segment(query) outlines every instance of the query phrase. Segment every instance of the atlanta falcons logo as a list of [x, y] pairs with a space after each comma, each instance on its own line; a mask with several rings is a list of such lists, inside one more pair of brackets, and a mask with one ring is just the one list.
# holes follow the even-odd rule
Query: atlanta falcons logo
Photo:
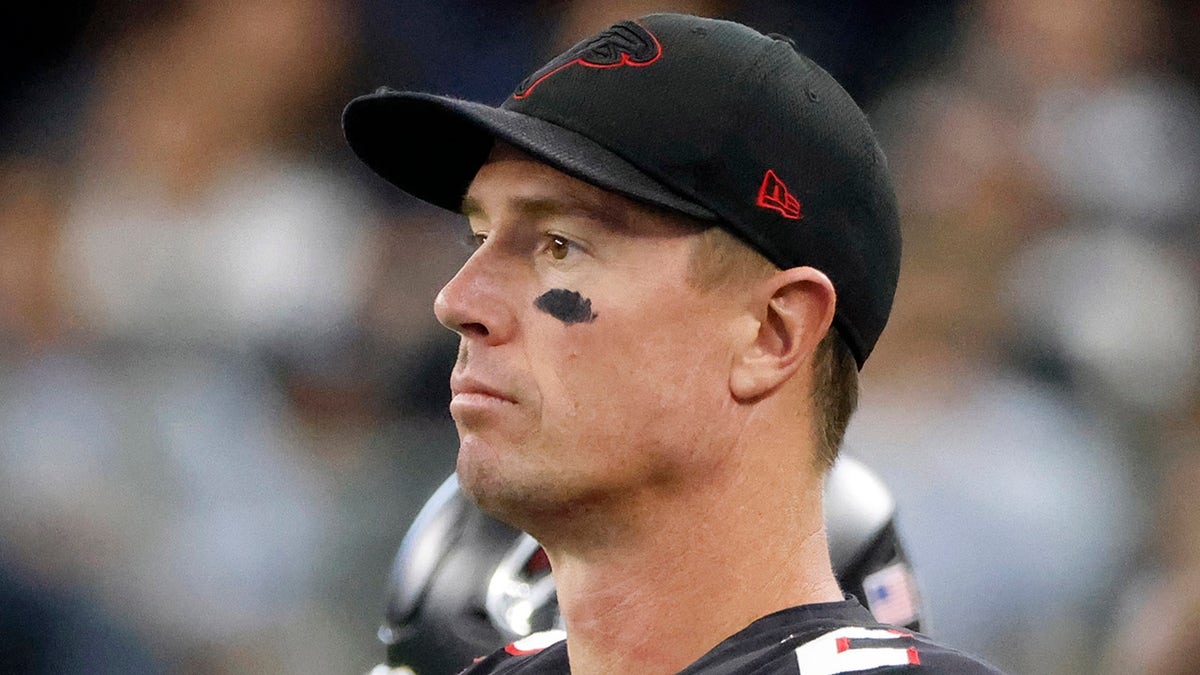
[[582, 42], [545, 65], [522, 81], [512, 96], [516, 99], [524, 99], [544, 80], [573, 65], [599, 69], [617, 68], [623, 66], [643, 67], [654, 63], [662, 54], [662, 47], [656, 37], [643, 27], [631, 21], [622, 21], [588, 41]]

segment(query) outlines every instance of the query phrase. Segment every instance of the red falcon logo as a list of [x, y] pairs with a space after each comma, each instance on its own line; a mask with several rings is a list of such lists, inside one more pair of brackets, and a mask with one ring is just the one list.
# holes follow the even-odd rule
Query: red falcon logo
[[524, 99], [544, 80], [573, 65], [599, 69], [617, 68], [622, 66], [645, 67], [657, 61], [662, 56], [662, 47], [657, 38], [645, 28], [633, 21], [623, 21], [606, 30], [590, 40], [582, 42], [553, 60], [525, 79], [513, 94], [514, 99]]

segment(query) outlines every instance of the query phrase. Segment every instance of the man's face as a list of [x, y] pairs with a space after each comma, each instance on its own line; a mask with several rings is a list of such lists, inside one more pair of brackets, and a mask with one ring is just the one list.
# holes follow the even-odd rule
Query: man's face
[[506, 146], [499, 146], [476, 176], [463, 203], [478, 248], [438, 296], [434, 308], [441, 323], [461, 334], [461, 347], [450, 385], [454, 394], [450, 407], [461, 441], [458, 468], [461, 485], [487, 510], [512, 520], [682, 487], [681, 479], [702, 474], [733, 436], [728, 414], [735, 405], [729, 393], [730, 340], [740, 300], [728, 291], [701, 291], [689, 283], [689, 265], [698, 231], [694, 226], [568, 176]]

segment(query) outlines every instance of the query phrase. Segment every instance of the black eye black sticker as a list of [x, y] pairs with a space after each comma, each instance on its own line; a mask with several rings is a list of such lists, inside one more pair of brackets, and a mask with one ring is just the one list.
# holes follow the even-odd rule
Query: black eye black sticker
[[567, 325], [590, 322], [596, 319], [597, 314], [592, 312], [590, 299], [584, 297], [578, 292], [565, 289], [551, 289], [535, 299], [534, 306], [538, 309], [545, 312], [558, 319]]

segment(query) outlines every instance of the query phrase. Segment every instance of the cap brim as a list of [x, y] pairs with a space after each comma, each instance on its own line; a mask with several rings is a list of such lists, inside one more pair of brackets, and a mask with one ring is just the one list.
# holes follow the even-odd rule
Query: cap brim
[[416, 92], [382, 91], [353, 99], [343, 112], [343, 129], [349, 145], [359, 158], [380, 176], [413, 196], [443, 208], [458, 212], [467, 189], [497, 140], [504, 141], [557, 169], [596, 186], [622, 194], [633, 199], [710, 221], [718, 218], [712, 211], [685, 199], [641, 172], [636, 166], [579, 133], [529, 115], [463, 100]]

